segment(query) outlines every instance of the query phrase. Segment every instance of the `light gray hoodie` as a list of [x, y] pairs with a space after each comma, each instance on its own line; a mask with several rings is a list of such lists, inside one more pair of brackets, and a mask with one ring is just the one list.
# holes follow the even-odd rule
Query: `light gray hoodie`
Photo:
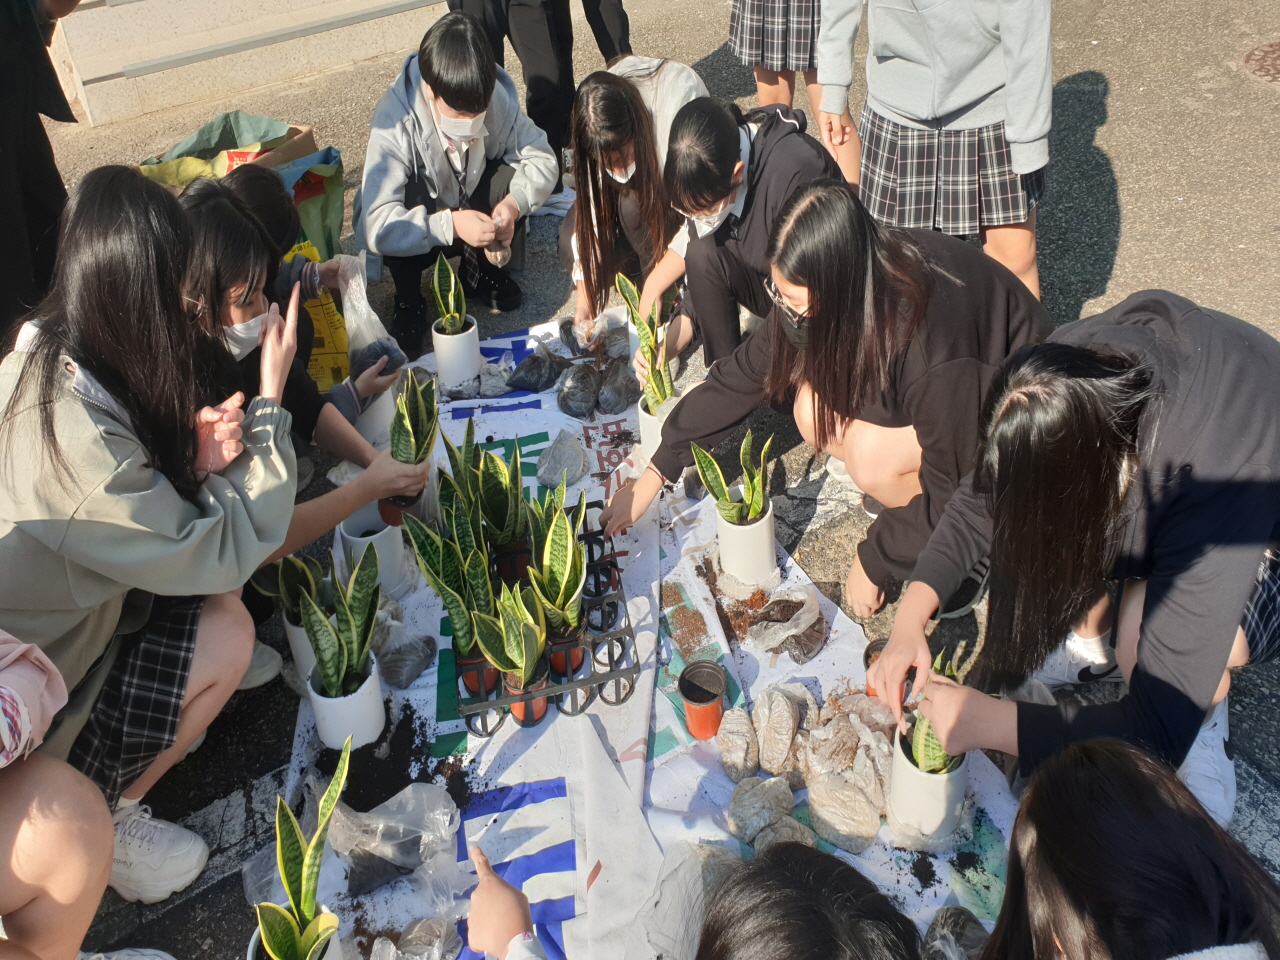
[[[381, 99], [372, 117], [362, 184], [352, 205], [356, 247], [379, 255], [413, 256], [454, 242], [451, 211], [460, 207], [460, 190], [424, 90], [416, 55], [407, 57], [401, 72]], [[467, 193], [473, 192], [488, 159], [501, 158], [516, 169], [509, 190], [523, 217], [537, 209], [548, 197], [558, 176], [558, 163], [545, 135], [520, 108], [515, 86], [509, 75], [499, 67], [494, 91], [485, 113], [484, 132], [470, 146], [466, 176]], [[424, 207], [405, 208], [405, 187], [414, 172], [432, 197], [438, 198], [442, 210], [433, 213]]]
[[865, 3], [868, 15], [869, 52], [866, 69], [869, 107], [877, 113], [909, 128], [972, 129], [1004, 121], [1014, 173], [1031, 173], [1048, 163], [1048, 137], [1052, 116], [1051, 0], [823, 0], [817, 50], [819, 84], [823, 84], [822, 112], [844, 113], [853, 76], [854, 43]]

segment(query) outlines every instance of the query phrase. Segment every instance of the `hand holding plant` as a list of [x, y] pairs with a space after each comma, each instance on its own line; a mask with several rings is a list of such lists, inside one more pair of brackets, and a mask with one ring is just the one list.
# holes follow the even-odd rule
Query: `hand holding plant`
[[626, 305], [630, 323], [635, 327], [640, 343], [639, 353], [644, 362], [636, 367], [645, 366], [649, 374], [644, 381], [644, 398], [650, 414], [656, 415], [661, 403], [676, 395], [667, 360], [666, 328], [660, 324], [661, 301], [654, 302], [647, 316], [640, 316], [640, 296], [634, 284], [624, 274], [618, 273], [615, 284]]

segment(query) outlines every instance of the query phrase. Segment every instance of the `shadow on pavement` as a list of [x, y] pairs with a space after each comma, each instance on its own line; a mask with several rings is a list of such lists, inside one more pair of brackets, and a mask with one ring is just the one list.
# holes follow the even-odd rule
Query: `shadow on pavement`
[[732, 100], [747, 97], [754, 97], [757, 91], [752, 69], [739, 61], [728, 48], [730, 43], [726, 42], [715, 50], [692, 65], [694, 69], [703, 79], [711, 96]]

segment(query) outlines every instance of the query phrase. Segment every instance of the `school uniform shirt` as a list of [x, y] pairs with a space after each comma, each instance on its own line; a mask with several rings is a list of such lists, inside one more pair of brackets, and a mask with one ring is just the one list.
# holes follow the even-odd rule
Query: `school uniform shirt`
[[[489, 160], [499, 159], [515, 168], [508, 193], [524, 217], [537, 210], [551, 193], [560, 171], [545, 134], [521, 111], [513, 80], [503, 69], [497, 68], [497, 82], [486, 110], [482, 132], [464, 152], [455, 149], [450, 161], [451, 141], [440, 132], [426, 96], [416, 53], [407, 57], [400, 74], [380, 100], [372, 118], [362, 185], [354, 201], [353, 220], [357, 249], [367, 249], [376, 254], [403, 257], [419, 255], [453, 244], [454, 236], [451, 212], [475, 191]], [[420, 189], [436, 201], [434, 205], [417, 205], [405, 192]]]
[[[857, 553], [870, 580], [880, 586], [907, 578], [962, 478], [973, 469], [983, 395], [996, 370], [1014, 349], [1044, 339], [1052, 329], [1051, 316], [1011, 272], [967, 243], [932, 231], [904, 231], [934, 267], [930, 297], [917, 329], [892, 364], [889, 385], [876, 405], [862, 408], [857, 418], [886, 427], [914, 427], [922, 450], [921, 493], [904, 507], [885, 509], [871, 525]], [[693, 462], [691, 441], [708, 448], [718, 442], [761, 403], [772, 356], [772, 331], [760, 330], [712, 368], [706, 381], [675, 407], [663, 426], [662, 443], [651, 460], [664, 477], [673, 478]], [[782, 322], [771, 313], [769, 323]]]
[[[1146, 291], [1132, 296], [1105, 313], [1058, 328], [1048, 339], [1121, 354], [1150, 366], [1156, 393], [1138, 422], [1138, 474], [1131, 480], [1122, 510], [1123, 529], [1112, 577], [1148, 581], [1136, 666], [1127, 696], [1115, 703], [1086, 706], [1018, 705], [1019, 755], [1025, 773], [1072, 742], [1104, 735], [1147, 746], [1176, 768], [1184, 760], [1214, 699], [1264, 551], [1280, 520], [1280, 362], [1280, 343], [1254, 326], [1164, 291]], [[942, 598], [950, 595], [973, 561], [988, 551], [993, 527], [985, 498], [975, 494], [966, 476], [916, 564], [912, 579], [928, 583]]]

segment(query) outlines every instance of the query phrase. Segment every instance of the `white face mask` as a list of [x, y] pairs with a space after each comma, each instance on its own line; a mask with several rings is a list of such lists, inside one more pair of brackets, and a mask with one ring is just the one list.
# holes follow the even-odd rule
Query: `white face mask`
[[632, 177], [636, 169], [636, 163], [633, 161], [622, 175], [612, 169], [608, 169], [609, 176], [617, 182], [621, 184], [627, 183]]
[[259, 346], [264, 324], [267, 315], [265, 313], [243, 323], [223, 327], [224, 344], [238, 362]]
[[485, 111], [471, 118], [454, 118], [442, 116], [437, 107], [436, 114], [436, 120], [441, 133], [456, 143], [463, 144], [468, 144], [484, 132]]
[[732, 197], [725, 201], [723, 208], [717, 213], [707, 216], [688, 217], [688, 219], [694, 224], [698, 237], [701, 238], [713, 233], [726, 221], [730, 214], [733, 203]]

